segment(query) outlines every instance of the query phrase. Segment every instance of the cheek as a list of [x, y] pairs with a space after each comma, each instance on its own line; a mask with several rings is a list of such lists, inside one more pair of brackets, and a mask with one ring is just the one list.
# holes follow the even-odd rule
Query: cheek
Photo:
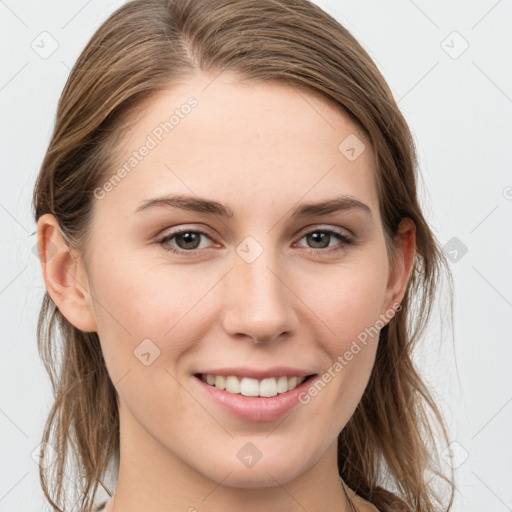
[[[142, 262], [118, 260], [115, 264], [101, 263], [94, 274], [95, 313], [97, 317], [98, 332], [107, 369], [125, 407], [139, 422], [147, 427], [162, 425], [162, 436], [168, 435], [167, 428], [181, 430], [193, 427], [193, 419], [204, 413], [195, 401], [190, 399], [176, 379], [177, 373], [176, 363], [188, 352], [194, 349], [204, 335], [197, 323], [193, 308], [212, 285], [207, 278], [203, 280], [191, 279], [192, 273], [168, 267], [165, 272], [160, 268], [143, 267]], [[173, 418], [171, 427], [168, 418]]]
[[156, 265], [148, 266], [147, 261], [125, 258], [110, 263], [106, 260], [98, 260], [93, 275], [93, 294], [96, 300], [94, 304], [99, 336], [103, 347], [106, 361], [116, 368], [118, 374], [123, 369], [131, 366], [135, 357], [150, 350], [150, 359], [157, 357], [154, 362], [172, 369], [174, 362], [187, 351], [192, 349], [204, 335], [208, 322], [198, 321], [198, 311], [204, 312], [202, 299], [218, 280], [218, 276], [207, 273], [199, 279], [198, 272], [178, 265], [172, 266]]
[[[142, 439], [149, 437], [148, 444], [157, 441], [156, 454], [161, 450], [160, 442], [183, 460], [197, 462], [199, 468], [203, 467], [204, 445], [197, 440], [220, 435], [225, 443], [223, 431], [194, 396], [190, 395], [190, 383], [183, 379], [179, 362], [198, 346], [204, 337], [203, 324], [199, 323], [194, 306], [213, 285], [208, 278], [201, 284], [191, 289], [186, 286], [189, 279], [184, 276], [171, 275], [170, 268], [165, 280], [150, 271], [126, 274], [119, 265], [109, 273], [105, 270], [103, 280], [96, 290], [111, 314], [99, 306], [98, 313], [101, 317], [98, 329], [107, 368], [121, 401], [120, 414], [126, 436], [138, 436], [126, 440], [126, 446], [138, 446]], [[149, 352], [150, 365], [144, 364], [144, 354]], [[153, 361], [156, 345], [159, 354]], [[131, 275], [128, 282], [124, 275]]]
[[335, 268], [330, 276], [324, 276], [315, 287], [307, 287], [307, 281], [302, 282], [305, 300], [315, 314], [308, 318], [318, 326], [317, 333], [326, 333], [317, 337], [327, 357], [322, 375], [322, 382], [312, 391], [313, 395], [322, 394], [322, 404], [336, 412], [341, 426], [349, 419], [361, 398], [371, 373], [378, 344], [380, 330], [383, 326], [381, 316], [385, 295], [387, 280], [387, 260], [377, 258], [373, 253], [353, 265], [343, 265]]
[[352, 265], [339, 266], [329, 274], [315, 279], [303, 279], [299, 292], [303, 301], [317, 316], [316, 324], [321, 321], [329, 331], [327, 337], [334, 340], [330, 351], [341, 351], [346, 343], [355, 338], [365, 329], [375, 325], [382, 311], [385, 297], [387, 278], [387, 272], [384, 263], [366, 261], [362, 261]]

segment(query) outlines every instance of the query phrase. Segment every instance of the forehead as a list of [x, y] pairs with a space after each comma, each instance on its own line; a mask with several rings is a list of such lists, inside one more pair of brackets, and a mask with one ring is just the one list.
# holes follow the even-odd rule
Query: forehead
[[266, 209], [279, 203], [291, 206], [299, 200], [313, 200], [336, 194], [351, 195], [376, 207], [378, 200], [374, 179], [373, 152], [364, 134], [340, 109], [321, 96], [300, 88], [273, 82], [241, 82], [233, 74], [223, 73], [219, 75], [199, 74], [182, 84], [161, 92], [149, 100], [134, 118], [121, 140], [120, 157], [108, 176], [123, 174], [109, 190], [104, 205], [134, 207], [142, 200], [161, 193], [185, 193], [211, 197], [232, 207], [235, 212], [240, 205]]

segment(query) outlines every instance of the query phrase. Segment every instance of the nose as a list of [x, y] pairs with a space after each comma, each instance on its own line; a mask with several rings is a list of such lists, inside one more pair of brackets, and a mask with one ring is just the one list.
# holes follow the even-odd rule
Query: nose
[[294, 307], [294, 300], [297, 300], [292, 290], [290, 273], [285, 271], [276, 257], [274, 252], [266, 248], [255, 261], [249, 262], [236, 253], [234, 261], [234, 267], [226, 277], [224, 288], [223, 312], [222, 316], [224, 330], [230, 335], [237, 338], [250, 340], [254, 343], [269, 343], [293, 334], [297, 331], [298, 319]]

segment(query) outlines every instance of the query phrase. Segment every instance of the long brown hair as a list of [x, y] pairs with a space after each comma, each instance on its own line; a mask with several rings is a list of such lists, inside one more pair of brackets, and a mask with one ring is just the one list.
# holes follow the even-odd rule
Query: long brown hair
[[[448, 264], [423, 215], [417, 197], [418, 167], [412, 135], [383, 77], [365, 50], [341, 24], [309, 0], [134, 0], [119, 8], [100, 26], [75, 63], [59, 101], [55, 126], [34, 190], [33, 201], [36, 222], [43, 213], [54, 214], [69, 245], [85, 254], [95, 189], [112, 170], [119, 137], [142, 106], [157, 93], [189, 78], [200, 69], [214, 74], [231, 70], [243, 80], [280, 82], [327, 98], [364, 131], [373, 148], [380, 210], [391, 262], [395, 253], [391, 242], [401, 219], [410, 217], [416, 225], [417, 250], [412, 273], [400, 310], [381, 331], [375, 363], [367, 388], [352, 418], [339, 435], [338, 462], [340, 476], [358, 494], [383, 511], [408, 510], [434, 512], [445, 498], [435, 489], [431, 479], [438, 476], [449, 486], [449, 503], [442, 508], [449, 511], [454, 496], [453, 471], [450, 479], [441, 472], [435, 442], [437, 425], [444, 444], [449, 438], [438, 408], [412, 362], [413, 349], [428, 323], [444, 269], [448, 278], [452, 308], [452, 280]], [[44, 429], [43, 440], [54, 448], [57, 459], [47, 468], [40, 466], [41, 483], [45, 496], [56, 510], [65, 510], [67, 501], [67, 460], [77, 471], [77, 494], [80, 510], [90, 511], [99, 485], [107, 488], [104, 478], [111, 461], [119, 463], [119, 425], [117, 393], [106, 369], [97, 333], [83, 332], [68, 322], [46, 291], [40, 313], [37, 332], [40, 355], [49, 374], [55, 398]]]

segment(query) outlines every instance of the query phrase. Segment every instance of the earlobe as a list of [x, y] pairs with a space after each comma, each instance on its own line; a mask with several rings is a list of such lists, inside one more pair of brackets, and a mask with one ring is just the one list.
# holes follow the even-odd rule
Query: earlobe
[[80, 330], [87, 332], [93, 332], [97, 331], [92, 301], [87, 285], [86, 278], [78, 255], [73, 253], [62, 234], [56, 216], [49, 214], [44, 214], [39, 219], [37, 224], [38, 250], [44, 280], [48, 292], [60, 311], [70, 323]]
[[388, 310], [395, 304], [400, 304], [405, 293], [413, 267], [416, 251], [416, 230], [414, 222], [409, 218], [404, 218], [400, 223], [396, 234], [394, 240], [397, 253], [396, 258], [395, 265], [389, 277], [386, 303]]

